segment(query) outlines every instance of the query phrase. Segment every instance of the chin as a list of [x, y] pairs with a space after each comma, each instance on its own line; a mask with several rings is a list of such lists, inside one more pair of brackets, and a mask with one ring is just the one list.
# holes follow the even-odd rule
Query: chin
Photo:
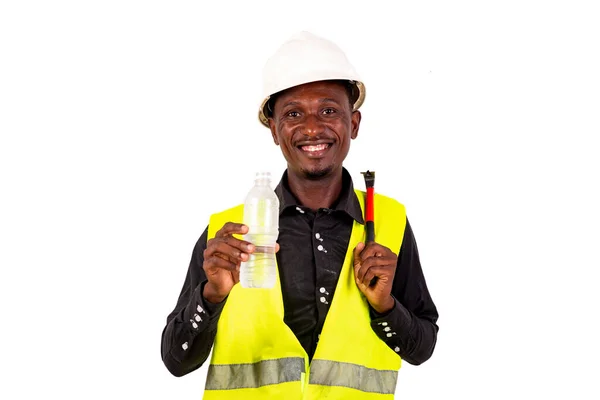
[[310, 180], [317, 180], [330, 174], [333, 170], [333, 165], [329, 165], [331, 166], [323, 167], [319, 167], [307, 169], [308, 168], [303, 168], [302, 171], [305, 177]]

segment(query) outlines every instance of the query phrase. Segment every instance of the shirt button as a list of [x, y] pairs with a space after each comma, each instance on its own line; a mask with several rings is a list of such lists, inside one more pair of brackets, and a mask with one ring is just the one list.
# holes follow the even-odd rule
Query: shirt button
[[384, 330], [386, 332], [388, 332], [392, 329], [389, 327], [385, 327]]
[[324, 247], [321, 245], [320, 245], [316, 248], [320, 251], [323, 251]]
[[381, 324], [382, 326], [386, 326], [389, 324], [386, 322], [382, 322]]
[[394, 350], [395, 352], [399, 352], [400, 350], [400, 348], [399, 347], [395, 347]]
[[323, 287], [321, 287], [319, 291], [321, 292], [319, 293], [325, 293], [326, 291], [327, 290]]
[[327, 302], [326, 301], [326, 298], [324, 297], [320, 297], [320, 301], [323, 303]]
[[392, 337], [392, 333], [387, 333], [386, 336], [388, 337]]
[[316, 233], [315, 235], [316, 239], [320, 239], [320, 237], [321, 237], [319, 233]]
[[188, 342], [186, 342], [182, 344], [182, 347], [185, 352], [188, 348]]

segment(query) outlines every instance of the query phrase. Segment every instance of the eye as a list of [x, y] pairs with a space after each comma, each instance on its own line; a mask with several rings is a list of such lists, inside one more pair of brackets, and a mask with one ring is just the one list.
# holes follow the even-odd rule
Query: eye
[[336, 113], [336, 110], [333, 108], [325, 108], [322, 112], [323, 114], [328, 115]]
[[299, 116], [300, 115], [299, 112], [295, 111], [290, 111], [286, 113], [286, 117], [295, 118]]

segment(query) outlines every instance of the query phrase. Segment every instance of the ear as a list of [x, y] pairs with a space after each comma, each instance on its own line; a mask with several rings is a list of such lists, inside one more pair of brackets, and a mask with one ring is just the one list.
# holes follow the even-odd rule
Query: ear
[[274, 142], [278, 147], [279, 145], [279, 143], [276, 132], [276, 126], [273, 118], [268, 118], [269, 126]]
[[351, 120], [351, 138], [354, 139], [357, 137], [362, 116], [361, 115], [360, 111], [355, 111], [352, 113]]

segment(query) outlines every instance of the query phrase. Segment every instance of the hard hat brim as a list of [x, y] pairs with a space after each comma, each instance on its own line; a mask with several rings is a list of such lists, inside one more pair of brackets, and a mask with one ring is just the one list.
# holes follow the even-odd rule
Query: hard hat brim
[[[357, 110], [361, 107], [364, 102], [366, 95], [366, 89], [364, 84], [359, 81], [356, 80], [352, 81], [358, 90], [359, 94], [353, 105], [353, 112]], [[269, 124], [268, 120], [266, 107], [269, 100], [270, 100], [271, 96], [267, 96], [263, 101], [260, 106], [258, 114], [258, 117], [261, 124], [269, 128]]]

